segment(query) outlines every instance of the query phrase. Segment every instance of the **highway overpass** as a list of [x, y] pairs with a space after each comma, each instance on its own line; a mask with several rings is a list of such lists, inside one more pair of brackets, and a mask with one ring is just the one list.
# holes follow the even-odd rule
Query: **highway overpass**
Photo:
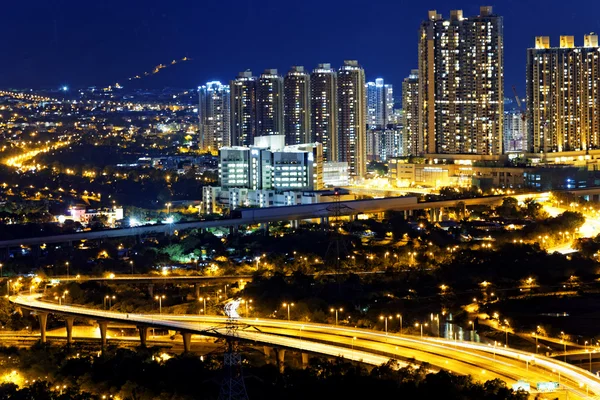
[[[66, 243], [87, 240], [98, 240], [132, 236], [138, 236], [156, 234], [171, 234], [174, 230], [197, 229], [207, 229], [221, 227], [235, 227], [280, 221], [288, 221], [314, 219], [326, 219], [337, 215], [348, 216], [362, 214], [375, 214], [390, 211], [403, 211], [411, 213], [415, 210], [435, 210], [437, 215], [439, 211], [462, 204], [466, 206], [481, 205], [499, 205], [507, 195], [493, 196], [456, 200], [425, 202], [417, 202], [417, 197], [397, 197], [376, 199], [345, 201], [278, 207], [241, 209], [236, 211], [238, 218], [225, 219], [210, 221], [198, 221], [169, 224], [162, 224], [96, 231], [91, 231], [68, 234], [7, 240], [0, 241], [0, 249], [13, 247], [57, 243]], [[517, 197], [538, 197], [544, 194], [536, 193], [528, 193]]]
[[[528, 381], [535, 387], [536, 382], [559, 381], [564, 389], [568, 390], [570, 399], [587, 398], [600, 394], [600, 378], [586, 371], [572, 365], [534, 354], [502, 347], [477, 343], [388, 334], [378, 331], [342, 326], [336, 326], [303, 322], [265, 319], [241, 319], [235, 320], [239, 328], [236, 333], [238, 339], [260, 345], [345, 358], [374, 365], [378, 365], [391, 358], [399, 360], [401, 365], [405, 365], [412, 359], [430, 364], [433, 370], [444, 369], [460, 374], [468, 374], [479, 380], [502, 379], [510, 385], [518, 380]], [[141, 342], [145, 343], [147, 328], [154, 327], [181, 332], [185, 348], [189, 349], [192, 333], [207, 336], [226, 336], [231, 333], [225, 327], [226, 317], [128, 314], [96, 310], [80, 307], [59, 305], [38, 300], [40, 295], [11, 296], [10, 301], [21, 307], [37, 311], [42, 329], [41, 338], [45, 342], [45, 322], [49, 313], [61, 314], [67, 320], [67, 332], [70, 324], [72, 330], [73, 318], [78, 317], [98, 321], [103, 343], [106, 344], [106, 329], [109, 321], [139, 327]]]

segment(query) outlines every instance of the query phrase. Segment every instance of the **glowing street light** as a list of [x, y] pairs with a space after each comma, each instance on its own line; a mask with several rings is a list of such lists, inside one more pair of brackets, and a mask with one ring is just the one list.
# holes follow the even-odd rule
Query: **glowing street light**
[[403, 322], [402, 315], [400, 314], [396, 314], [396, 316], [399, 320], [400, 331], [399, 331], [402, 336]]
[[423, 336], [423, 326], [427, 327], [428, 325], [427, 323], [423, 324], [424, 323], [417, 323], [419, 322], [415, 323], [415, 327], [420, 327], [421, 339]]
[[289, 321], [291, 320], [290, 313], [290, 307], [292, 307], [296, 304], [292, 303], [283, 303], [283, 307], [285, 308], [287, 307], [288, 322]]
[[159, 295], [155, 296], [155, 299], [159, 301], [159, 314], [162, 314], [162, 300], [166, 298], [166, 296], [165, 295], [157, 296]]
[[204, 315], [206, 315], [206, 301], [211, 299], [209, 298], [211, 297], [201, 297], [197, 300], [202, 301], [203, 301], [203, 308], [202, 310]]
[[335, 324], [337, 327], [338, 323], [338, 312], [343, 312], [343, 308], [332, 308], [331, 307], [330, 312], [333, 313], [335, 312]]
[[393, 316], [380, 316], [380, 320], [383, 320], [384, 322], [386, 336], [388, 333], [388, 319], [393, 319]]
[[104, 299], [104, 307], [106, 310], [107, 301], [109, 305], [108, 308], [108, 309], [112, 308], [112, 300], [115, 300], [116, 298], [116, 296], [114, 295], [112, 296], [106, 295]]

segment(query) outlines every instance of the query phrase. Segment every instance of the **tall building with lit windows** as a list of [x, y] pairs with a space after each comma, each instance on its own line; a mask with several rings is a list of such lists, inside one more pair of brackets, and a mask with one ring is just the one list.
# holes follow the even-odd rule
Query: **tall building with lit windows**
[[257, 79], [253, 76], [251, 71], [247, 70], [239, 73], [238, 77], [234, 80], [230, 81], [231, 101], [231, 145], [236, 146], [248, 146], [252, 144], [255, 136], [257, 136], [257, 105], [256, 101]]
[[213, 81], [198, 88], [199, 98], [199, 125], [201, 149], [213, 152], [224, 146], [231, 146], [230, 111], [230, 89], [229, 85], [224, 85], [217, 81]]
[[385, 129], [387, 125], [393, 123], [393, 109], [394, 103], [393, 90], [393, 86], [388, 84], [384, 84], [384, 81], [381, 77], [372, 82], [368, 82], [366, 85], [367, 97], [367, 125], [369, 129]]
[[286, 144], [291, 145], [310, 142], [310, 132], [311, 119], [310, 76], [302, 66], [293, 66], [284, 79], [284, 125], [286, 140]]
[[257, 136], [276, 135], [280, 135], [284, 134], [284, 96], [283, 79], [278, 73], [277, 69], [267, 69], [260, 76], [257, 83]]
[[583, 46], [575, 46], [574, 36], [561, 36], [559, 46], [552, 48], [549, 37], [536, 37], [535, 47], [527, 50], [527, 90], [528, 136], [527, 141], [528, 151], [534, 153], [544, 153], [574, 151], [583, 151], [600, 148], [600, 49], [597, 35], [591, 34], [584, 37]]
[[323, 160], [330, 161], [338, 161], [338, 144], [337, 140], [338, 128], [337, 85], [337, 74], [328, 62], [317, 66], [312, 72], [310, 78], [310, 97], [311, 111], [310, 120], [311, 142], [317, 142], [322, 143], [323, 149]]
[[337, 93], [338, 109], [338, 160], [348, 163], [350, 176], [364, 177], [366, 173], [367, 154], [366, 149], [366, 128], [367, 124], [366, 111], [365, 76], [364, 69], [354, 60], [345, 60], [343, 66], [339, 68]]
[[479, 16], [464, 17], [462, 10], [452, 10], [449, 19], [445, 19], [435, 11], [430, 11], [427, 20], [421, 23], [419, 49], [419, 112], [422, 117], [421, 129], [424, 140], [424, 153], [429, 154], [465, 154], [498, 156], [502, 154], [504, 82], [503, 75], [503, 18], [493, 13], [492, 7], [481, 7]]
[[416, 156], [423, 155], [424, 149], [424, 140], [423, 133], [421, 129], [421, 115], [419, 111], [420, 104], [419, 89], [419, 70], [412, 70], [410, 75], [404, 79], [402, 86], [402, 99], [403, 121], [403, 136], [405, 148], [403, 148], [405, 155]]

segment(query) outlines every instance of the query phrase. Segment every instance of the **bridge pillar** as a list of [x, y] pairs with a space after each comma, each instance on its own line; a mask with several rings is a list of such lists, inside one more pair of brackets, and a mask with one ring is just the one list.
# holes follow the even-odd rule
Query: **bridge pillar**
[[181, 332], [182, 335], [184, 347], [184, 353], [189, 353], [191, 350], [191, 338], [192, 334], [188, 332]]
[[277, 360], [277, 365], [281, 374], [282, 373], [284, 372], [284, 365], [285, 353], [285, 349], [278, 348], [274, 350], [276, 351], [275, 352]]
[[310, 354], [302, 352], [304, 353], [301, 353], [302, 363], [302, 368], [305, 369], [308, 367], [309, 363], [309, 355]]
[[67, 345], [71, 345], [73, 341], [72, 333], [73, 329], [74, 317], [66, 317], [65, 320], [66, 325]]
[[272, 348], [268, 346], [263, 346], [263, 350], [265, 358], [265, 362], [266, 364], [270, 364], [271, 360], [271, 352]]
[[438, 221], [443, 221], [444, 209], [445, 208], [441, 207], [439, 209]]
[[47, 321], [48, 313], [44, 312], [38, 312], [38, 316], [40, 327], [40, 339], [41, 343], [46, 343], [47, 338], [46, 337], [46, 333]]
[[140, 337], [141, 347], [146, 348], [147, 346], [147, 339], [148, 329], [150, 328], [143, 326], [138, 326], [137, 328], [139, 332]]
[[408, 209], [408, 216], [411, 217], [412, 217], [414, 212], [411, 208], [409, 211]]
[[108, 322], [106, 321], [97, 321], [98, 325], [100, 329], [101, 340], [102, 350], [104, 350], [107, 344], [107, 330]]
[[148, 286], [148, 292], [150, 296], [150, 297], [154, 297], [153, 296], [154, 291], [153, 293], [154, 284], [150, 283]]
[[195, 291], [195, 295], [196, 299], [199, 299], [200, 297], [200, 285], [199, 283], [195, 283], [194, 286]]
[[599, 194], [595, 194], [593, 195], [592, 196], [592, 201], [596, 202], [600, 201], [600, 196]]

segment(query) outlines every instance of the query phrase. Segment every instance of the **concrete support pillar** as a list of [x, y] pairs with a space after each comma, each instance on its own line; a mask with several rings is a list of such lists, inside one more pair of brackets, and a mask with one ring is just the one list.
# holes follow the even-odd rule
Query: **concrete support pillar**
[[71, 345], [73, 341], [72, 333], [73, 329], [74, 317], [66, 317], [65, 320], [66, 325], [67, 343], [69, 345]]
[[199, 283], [195, 283], [194, 286], [195, 291], [195, 295], [196, 299], [199, 299], [200, 297], [200, 285]]
[[265, 358], [265, 362], [266, 364], [270, 364], [271, 360], [271, 347], [267, 346], [263, 346], [263, 349]]
[[148, 329], [150, 328], [143, 326], [138, 326], [137, 328], [139, 332], [140, 337], [141, 347], [146, 348], [147, 346], [147, 339]]
[[283, 349], [277, 348], [279, 349], [275, 349], [275, 351], [277, 359], [277, 365], [281, 374], [282, 373], [284, 372], [285, 349]]
[[40, 337], [41, 343], [46, 343], [46, 330], [48, 313], [43, 312], [39, 312], [38, 315], [40, 327]]
[[301, 353], [302, 363], [302, 368], [305, 369], [308, 367], [309, 363], [309, 354], [307, 353]]
[[444, 209], [443, 207], [440, 207], [439, 212], [438, 221], [443, 221]]
[[191, 338], [192, 334], [188, 332], [181, 332], [182, 335], [184, 347], [184, 353], [189, 353], [191, 350]]
[[415, 212], [411, 209], [412, 210], [408, 210], [408, 216], [411, 217], [413, 216], [413, 212]]
[[154, 290], [154, 284], [150, 283], [148, 286], [148, 292], [151, 298], [152, 296], [153, 298], [154, 293], [153, 288]]
[[107, 330], [108, 322], [106, 321], [100, 321], [96, 322], [98, 323], [100, 329], [101, 339], [102, 349], [104, 350], [107, 344]]

